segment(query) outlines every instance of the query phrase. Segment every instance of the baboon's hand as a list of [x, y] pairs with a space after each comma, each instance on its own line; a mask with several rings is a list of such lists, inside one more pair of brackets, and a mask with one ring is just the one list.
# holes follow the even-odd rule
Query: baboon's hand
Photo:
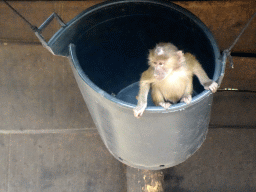
[[205, 83], [204, 82], [204, 87], [206, 90], [210, 90], [213, 94], [214, 93], [216, 92], [218, 88], [218, 84], [216, 82], [212, 81]]
[[147, 104], [141, 104], [143, 105], [138, 105], [133, 109], [134, 113], [134, 115], [136, 118], [140, 118], [143, 114], [147, 106]]

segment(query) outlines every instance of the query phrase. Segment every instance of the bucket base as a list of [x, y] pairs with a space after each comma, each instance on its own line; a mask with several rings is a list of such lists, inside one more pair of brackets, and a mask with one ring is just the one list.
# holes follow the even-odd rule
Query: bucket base
[[[137, 101], [136, 96], [138, 95], [139, 89], [139, 82], [135, 82], [137, 83], [134, 83], [126, 87], [119, 92], [116, 96], [116, 98], [117, 98], [124, 101], [132, 104], [137, 105]], [[155, 106], [152, 100], [151, 95], [152, 94], [148, 94], [148, 101], [147, 105], [150, 106]]]

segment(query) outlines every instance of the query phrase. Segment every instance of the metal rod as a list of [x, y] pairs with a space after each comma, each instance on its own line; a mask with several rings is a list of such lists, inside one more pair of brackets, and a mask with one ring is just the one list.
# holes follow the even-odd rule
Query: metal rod
[[7, 4], [6, 0], [3, 0], [4, 3], [9, 7], [19, 16], [29, 25], [32, 30], [36, 32], [37, 30], [38, 32], [38, 28], [30, 23], [27, 19], [26, 19], [17, 11], [8, 3]]
[[231, 50], [235, 45], [238, 41], [241, 36], [244, 32], [245, 30], [249, 25], [253, 19], [256, 15], [256, 11], [249, 20], [245, 26], [241, 31], [237, 37], [229, 48], [224, 50], [223, 53], [223, 59], [224, 57], [226, 61], [226, 57], [228, 59], [230, 64], [231, 68], [234, 68], [234, 65], [233, 60], [231, 54]]
[[228, 50], [231, 51], [231, 50], [235, 45], [239, 39], [242, 34], [243, 34], [245, 30], [249, 25], [253, 19], [256, 15], [256, 12], [255, 12], [252, 17], [251, 17], [247, 23], [238, 36], [233, 43], [229, 48]]

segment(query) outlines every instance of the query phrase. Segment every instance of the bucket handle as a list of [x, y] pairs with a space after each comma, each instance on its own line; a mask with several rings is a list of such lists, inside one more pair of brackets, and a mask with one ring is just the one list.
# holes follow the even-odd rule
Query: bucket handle
[[66, 25], [59, 16], [59, 15], [55, 13], [51, 13], [53, 14], [49, 16], [43, 23], [35, 32], [35, 34], [38, 38], [41, 43], [42, 43], [42, 45], [54, 55], [53, 51], [52, 50], [48, 45], [48, 44], [45, 39], [42, 35], [42, 31], [49, 25], [54, 18], [58, 21], [58, 22], [63, 28], [67, 26]]
[[221, 73], [219, 77], [216, 82], [217, 82], [219, 88], [224, 77], [226, 65], [226, 62], [228, 54], [226, 50], [224, 52], [223, 50], [222, 57], [220, 60], [222, 66], [221, 71]]

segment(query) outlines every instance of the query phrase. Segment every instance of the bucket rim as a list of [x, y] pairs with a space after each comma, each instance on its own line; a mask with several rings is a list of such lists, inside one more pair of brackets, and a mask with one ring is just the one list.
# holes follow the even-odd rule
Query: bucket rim
[[[65, 30], [70, 30], [74, 24], [84, 17], [100, 9], [105, 9], [109, 6], [126, 3], [149, 3], [153, 4], [162, 5], [179, 12], [189, 18], [200, 28], [201, 28], [204, 33], [211, 44], [215, 61], [215, 68], [213, 77], [213, 81], [217, 81], [221, 74], [220, 71], [221, 66], [217, 70], [217, 65], [221, 63], [220, 57], [221, 57], [219, 48], [216, 41], [211, 32], [203, 22], [196, 16], [186, 9], [180, 6], [168, 1], [164, 0], [114, 0], [112, 1], [106, 1], [102, 3], [97, 4], [85, 10], [79, 14], [67, 23], [67, 27], [59, 30], [51, 39], [49, 43], [53, 45], [57, 38], [60, 37]], [[78, 59], [76, 53], [76, 46], [71, 42], [68, 47], [69, 56], [67, 55], [72, 63], [75, 67], [79, 75], [85, 83], [86, 83], [95, 91], [100, 94], [107, 99], [125, 108], [130, 108], [132, 109], [136, 107], [136, 105], [132, 104], [116, 98], [94, 84], [87, 76], [81, 67]], [[167, 110], [160, 106], [148, 106], [145, 111], [151, 112], [168, 113], [172, 112], [185, 110], [187, 107], [191, 107], [205, 98], [210, 96], [213, 93], [209, 90], [204, 90], [197, 95], [193, 97], [191, 103], [188, 104], [184, 103], [178, 103], [173, 105]]]
[[[217, 43], [213, 35], [206, 25], [196, 16], [192, 13], [186, 9], [178, 5], [173, 3], [166, 0], [107, 0], [103, 2], [90, 7], [86, 9], [80, 13], [68, 22], [67, 22], [65, 27], [60, 28], [50, 39], [48, 43], [48, 45], [52, 50], [55, 55], [66, 56], [68, 56], [69, 50], [69, 44], [74, 42], [73, 41], [72, 36], [73, 34], [71, 33], [72, 29], [76, 24], [78, 22], [83, 18], [101, 9], [105, 9], [113, 5], [133, 3], [147, 3], [164, 6], [179, 12], [183, 14], [197, 24], [204, 32], [204, 33], [207, 37], [213, 46], [213, 50], [215, 57], [215, 62], [220, 61], [220, 57], [221, 57], [219, 48]], [[64, 36], [65, 36], [66, 41], [68, 42], [67, 47], [66, 46], [62, 47], [63, 46], [61, 42], [59, 42], [59, 39]], [[217, 80], [218, 78], [219, 77], [215, 76], [215, 71], [214, 74], [213, 80]]]

